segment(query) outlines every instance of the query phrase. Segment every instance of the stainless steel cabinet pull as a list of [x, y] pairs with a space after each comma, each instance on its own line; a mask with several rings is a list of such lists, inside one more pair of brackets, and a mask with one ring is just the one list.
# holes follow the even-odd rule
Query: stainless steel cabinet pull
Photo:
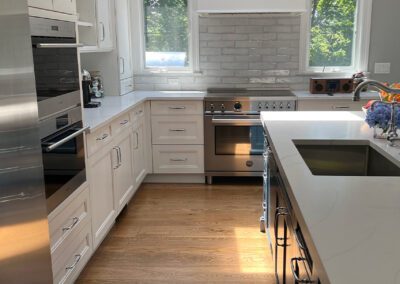
[[118, 147], [119, 159], [119, 168], [122, 164], [122, 151], [120, 147], [118, 145], [117, 149]]
[[62, 139], [57, 142], [54, 143], [47, 147], [46, 146], [46, 151], [49, 152], [50, 152], [55, 149], [61, 146], [71, 140], [87, 131], [89, 128], [89, 126], [82, 128], [78, 130], [72, 134]]
[[305, 246], [303, 244], [300, 240], [300, 239], [296, 230], [294, 230], [294, 235], [297, 243], [300, 249], [304, 251], [305, 250]]
[[139, 148], [139, 135], [137, 131], [135, 133], [136, 139], [136, 143], [135, 150]]
[[75, 217], [71, 220], [73, 221], [71, 225], [68, 227], [66, 227], [62, 228], [62, 231], [65, 232], [70, 230], [74, 228], [77, 223], [78, 223], [80, 219], [77, 217]]
[[171, 158], [170, 161], [175, 162], [184, 162], [188, 160], [187, 158], [181, 159], [175, 159]]
[[102, 36], [101, 41], [104, 41], [105, 39], [105, 27], [103, 22], [98, 23], [101, 25], [102, 29]]
[[80, 43], [69, 43], [71, 44], [65, 43], [38, 43], [37, 45], [36, 43], [36, 48], [46, 49], [53, 48], [75, 48], [84, 47], [84, 44]]
[[315, 283], [315, 281], [313, 281], [310, 279], [300, 279], [298, 275], [296, 269], [296, 265], [298, 268], [298, 264], [296, 264], [300, 261], [305, 262], [306, 260], [305, 258], [301, 258], [297, 257], [299, 258], [292, 258], [290, 262], [291, 262], [291, 270], [294, 277], [296, 283]]
[[122, 68], [122, 72], [120, 73], [124, 74], [125, 72], [125, 61], [123, 57], [120, 57], [121, 64]]
[[81, 259], [82, 255], [80, 254], [76, 255], [75, 254], [75, 259], [74, 263], [70, 266], [66, 267], [66, 270], [73, 270], [79, 262]]
[[96, 139], [96, 141], [101, 141], [106, 139], [109, 135], [107, 134], [103, 134], [103, 136]]
[[278, 226], [280, 217], [288, 215], [288, 212], [286, 208], [282, 207], [278, 207], [277, 209], [276, 207], [275, 222], [274, 226], [275, 232], [275, 242], [276, 246], [279, 246], [284, 247], [285, 245], [286, 244], [282, 244], [278, 242], [286, 239], [278, 236]]
[[183, 129], [169, 129], [170, 132], [184, 132], [187, 130], [185, 129], [181, 128]]
[[213, 118], [212, 121], [213, 124], [218, 125], [228, 125], [247, 126], [257, 126], [262, 125], [262, 123], [260, 119], [245, 119], [241, 118], [235, 119], [227, 119]]
[[334, 109], [348, 109], [351, 107], [347, 106], [333, 106]]
[[143, 112], [143, 110], [140, 110], [136, 113], [138, 114], [142, 114]]
[[120, 159], [118, 147], [114, 147], [113, 149], [116, 153], [117, 157], [117, 165], [112, 168], [117, 169], [120, 167]]
[[174, 110], [183, 110], [187, 108], [184, 106], [179, 106], [177, 107], [169, 107], [169, 109]]
[[129, 121], [130, 120], [125, 120], [121, 122], [120, 121], [120, 125], [126, 125]]

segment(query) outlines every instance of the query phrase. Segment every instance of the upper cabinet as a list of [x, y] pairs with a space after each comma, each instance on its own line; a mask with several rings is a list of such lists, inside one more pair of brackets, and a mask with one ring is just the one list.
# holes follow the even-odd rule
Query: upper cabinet
[[59, 12], [67, 14], [76, 14], [76, 0], [28, 0], [28, 5], [31, 7], [43, 9], [53, 11]]
[[302, 12], [306, 11], [306, 0], [281, 0], [277, 1], [271, 0], [245, 0], [247, 1], [239, 0], [196, 0], [197, 12], [202, 13], [257, 13], [280, 12]]
[[78, 20], [79, 34], [80, 40], [86, 47], [81, 48], [81, 52], [103, 52], [112, 51], [114, 48], [114, 39], [115, 35], [114, 28], [114, 0], [77, 0], [77, 11], [79, 16]]

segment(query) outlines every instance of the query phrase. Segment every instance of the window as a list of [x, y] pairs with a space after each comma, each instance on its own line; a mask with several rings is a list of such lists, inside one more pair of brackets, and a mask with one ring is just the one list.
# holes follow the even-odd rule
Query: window
[[302, 25], [303, 31], [303, 49], [304, 47], [302, 62], [304, 71], [321, 73], [325, 72], [330, 73], [353, 73], [357, 71], [367, 71], [369, 43], [371, 8], [371, 0], [309, 0], [308, 12], [303, 17], [303, 21]]
[[135, 39], [135, 47], [140, 53], [139, 63], [136, 64], [136, 72], [142, 73], [185, 72], [193, 70], [193, 61], [192, 57], [194, 44], [192, 42], [194, 29], [191, 17], [191, 0], [136, 0], [137, 5], [137, 9], [134, 9], [134, 17], [141, 20], [136, 27], [134, 24], [135, 34], [139, 34]]

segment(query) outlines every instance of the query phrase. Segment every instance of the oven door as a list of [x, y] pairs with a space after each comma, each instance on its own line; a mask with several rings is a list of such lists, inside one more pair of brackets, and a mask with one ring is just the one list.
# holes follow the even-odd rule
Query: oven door
[[42, 139], [42, 146], [45, 186], [48, 211], [50, 213], [70, 195], [86, 181], [84, 145], [84, 133], [87, 129], [82, 127], [82, 121], [75, 124], [48, 137]]
[[263, 128], [260, 120], [259, 115], [205, 115], [205, 165], [206, 173], [214, 175], [223, 174], [245, 175], [256, 176], [262, 176], [263, 170], [263, 159], [264, 137]]
[[34, 63], [35, 78], [39, 111], [39, 118], [42, 120], [59, 112], [76, 106], [81, 103], [80, 96], [79, 63], [78, 65], [78, 47], [82, 45], [76, 43], [75, 27], [75, 23], [35, 18], [31, 18], [32, 47]]

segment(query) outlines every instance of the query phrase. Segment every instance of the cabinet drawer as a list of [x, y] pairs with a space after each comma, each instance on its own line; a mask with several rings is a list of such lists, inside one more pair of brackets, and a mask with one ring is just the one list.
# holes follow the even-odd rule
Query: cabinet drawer
[[124, 79], [120, 81], [120, 94], [123, 95], [124, 95], [133, 91], [134, 89], [134, 84], [133, 77], [125, 79]]
[[125, 129], [127, 129], [130, 127], [131, 123], [130, 117], [128, 113], [122, 115], [115, 120], [111, 123], [111, 132], [113, 136], [114, 137], [115, 137]]
[[90, 156], [106, 145], [112, 140], [111, 131], [111, 127], [108, 125], [104, 127], [99, 129], [94, 132], [87, 135], [87, 148], [88, 156]]
[[203, 101], [151, 101], [151, 114], [154, 115], [203, 115]]
[[167, 174], [180, 173], [204, 173], [204, 146], [200, 145], [153, 145], [153, 161], [154, 173], [163, 173]]
[[52, 258], [54, 259], [58, 259], [65, 249], [66, 246], [72, 241], [71, 236], [76, 232], [81, 230], [85, 224], [90, 228], [90, 224], [88, 223], [90, 218], [89, 207], [89, 189], [87, 188], [80, 193], [77, 197], [66, 206], [64, 210], [60, 212], [54, 217], [49, 221], [50, 239]]
[[204, 144], [203, 123], [203, 116], [194, 115], [189, 117], [189, 115], [184, 117], [178, 116], [156, 116], [152, 117], [152, 134], [153, 144], [196, 144], [194, 145]]
[[60, 258], [53, 260], [52, 258], [53, 280], [54, 283], [73, 283], [88, 261], [89, 260], [93, 250], [91, 239], [90, 226], [86, 226], [84, 229], [74, 235], [72, 240], [68, 247], [64, 250], [62, 255]]
[[326, 99], [324, 100], [303, 100], [298, 102], [298, 110], [301, 111], [361, 111], [361, 107], [367, 102], [363, 101], [353, 102], [351, 99], [347, 100], [332, 100]]
[[131, 120], [134, 123], [138, 121], [143, 118], [144, 118], [145, 112], [145, 104], [143, 103], [137, 106], [132, 110], [130, 114]]
[[52, 0], [28, 0], [28, 6], [38, 8], [50, 10], [54, 9], [53, 8], [53, 4]]

